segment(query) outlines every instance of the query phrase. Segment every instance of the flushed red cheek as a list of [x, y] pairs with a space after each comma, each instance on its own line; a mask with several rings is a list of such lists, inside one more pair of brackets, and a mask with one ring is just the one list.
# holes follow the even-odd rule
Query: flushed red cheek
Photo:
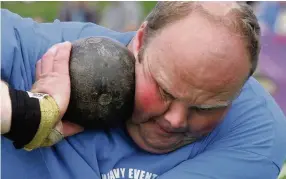
[[162, 101], [157, 91], [157, 87], [155, 85], [141, 84], [142, 85], [138, 86], [136, 94], [136, 104], [138, 109], [139, 107], [139, 111], [147, 113], [152, 113], [158, 111], [160, 111], [160, 108], [162, 108]]
[[212, 121], [210, 122], [206, 122], [204, 126], [202, 128], [200, 132], [203, 134], [205, 134], [211, 132], [216, 126], [218, 122], [219, 121]]

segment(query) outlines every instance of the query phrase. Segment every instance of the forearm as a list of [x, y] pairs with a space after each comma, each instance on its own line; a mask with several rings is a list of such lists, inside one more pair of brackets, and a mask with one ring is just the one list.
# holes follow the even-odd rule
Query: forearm
[[17, 90], [10, 88], [8, 84], [1, 80], [1, 134], [13, 141], [16, 148], [21, 148], [25, 147], [25, 149], [30, 150], [43, 146], [48, 146], [52, 145], [56, 142], [61, 138], [60, 134], [52, 135], [50, 136], [53, 128], [57, 122], [59, 117], [59, 113], [57, 105], [53, 98], [48, 95], [45, 95], [37, 93], [32, 93], [25, 91]]
[[8, 86], [5, 82], [1, 80], [1, 134], [5, 134], [9, 132], [10, 131], [11, 123], [12, 110], [11, 109], [11, 103]]

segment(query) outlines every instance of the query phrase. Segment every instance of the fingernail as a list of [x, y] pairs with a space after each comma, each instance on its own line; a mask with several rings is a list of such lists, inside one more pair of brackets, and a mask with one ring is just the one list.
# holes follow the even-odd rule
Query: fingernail
[[62, 43], [64, 46], [69, 45], [71, 43], [68, 41], [66, 41]]

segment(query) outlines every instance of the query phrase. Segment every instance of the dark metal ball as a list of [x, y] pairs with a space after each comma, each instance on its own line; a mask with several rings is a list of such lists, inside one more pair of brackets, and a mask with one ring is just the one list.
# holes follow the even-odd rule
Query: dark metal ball
[[80, 125], [87, 129], [102, 129], [116, 127], [123, 124], [132, 114], [134, 104], [135, 84], [135, 60], [133, 55], [126, 47], [115, 41], [105, 37], [91, 37], [75, 41], [72, 45], [70, 64], [71, 90], [71, 96], [69, 105], [63, 119]]

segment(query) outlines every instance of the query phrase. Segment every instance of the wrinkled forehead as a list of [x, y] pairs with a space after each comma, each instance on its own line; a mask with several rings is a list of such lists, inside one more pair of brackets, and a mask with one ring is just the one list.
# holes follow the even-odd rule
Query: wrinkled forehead
[[239, 58], [223, 54], [215, 53], [212, 51], [202, 51], [205, 49], [193, 47], [193, 49], [180, 53], [175, 53], [171, 50], [169, 51], [157, 50], [147, 57], [150, 59], [145, 60], [149, 63], [151, 74], [157, 83], [171, 93], [181, 98], [187, 98], [191, 101], [204, 101], [207, 99], [213, 102], [218, 101], [225, 102], [234, 98], [242, 86], [244, 80], [248, 73], [248, 68], [247, 63], [241, 64], [235, 60], [231, 60], [231, 58]]
[[191, 67], [186, 64], [175, 63], [172, 65], [168, 63], [155, 63], [151, 68], [151, 72], [153, 77], [160, 87], [166, 91], [174, 96], [175, 98], [183, 100], [189, 103], [196, 104], [229, 104], [239, 91], [239, 86], [230, 78], [232, 77], [226, 78], [223, 76], [228, 74], [221, 73], [219, 77], [216, 74], [212, 75], [212, 70], [206, 70], [201, 67]]
[[167, 27], [151, 41], [147, 48], [147, 61], [154, 77], [160, 84], [174, 93], [179, 96], [187, 96], [194, 101], [206, 100], [204, 99], [195, 99], [201, 97], [202, 98], [211, 98], [219, 100], [227, 100], [233, 97], [239, 91], [248, 75], [251, 66], [247, 51], [243, 39], [238, 36], [230, 32], [228, 28], [213, 23], [199, 14], [193, 13], [192, 15], [180, 21], [175, 22]]

